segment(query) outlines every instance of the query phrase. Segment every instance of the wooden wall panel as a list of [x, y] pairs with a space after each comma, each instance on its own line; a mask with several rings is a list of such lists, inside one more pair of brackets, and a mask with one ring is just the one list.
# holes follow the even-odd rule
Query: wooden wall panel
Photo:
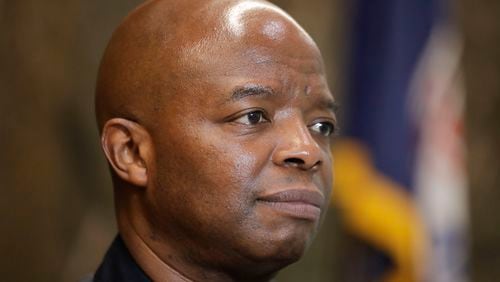
[[[0, 270], [3, 281], [74, 281], [83, 272], [93, 270], [115, 232], [112, 207], [111, 190], [107, 169], [98, 148], [98, 138], [93, 115], [93, 92], [98, 60], [112, 29], [131, 7], [141, 1], [51, 1], [17, 0], [0, 2], [1, 31], [0, 52], [0, 143], [3, 150], [0, 154], [2, 194], [0, 212], [1, 249]], [[88, 236], [80, 236], [84, 230], [90, 230]]]
[[465, 50], [464, 61], [467, 96], [467, 111], [466, 116], [468, 151], [468, 161], [470, 177], [471, 229], [471, 281], [485, 282], [498, 280], [500, 276], [500, 207], [500, 63], [500, 2], [493, 0], [460, 0], [459, 13], [465, 40]]

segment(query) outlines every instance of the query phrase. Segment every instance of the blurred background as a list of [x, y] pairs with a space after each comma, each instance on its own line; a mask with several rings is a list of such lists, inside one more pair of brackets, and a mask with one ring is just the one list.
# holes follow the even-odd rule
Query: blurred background
[[[386, 281], [454, 281], [500, 282], [500, 141], [500, 2], [491, 0], [388, 0], [384, 1], [362, 0], [279, 0], [274, 2], [295, 17], [317, 42], [324, 56], [332, 91], [341, 104], [341, 132], [334, 147], [336, 181], [330, 210], [320, 234], [303, 260], [283, 271], [277, 281], [341, 281], [345, 282]], [[113, 29], [128, 12], [142, 1], [137, 0], [81, 1], [0, 0], [0, 182], [0, 276], [3, 281], [74, 281], [95, 270], [116, 233], [111, 186], [106, 163], [100, 151], [93, 112], [93, 94], [98, 63]]]

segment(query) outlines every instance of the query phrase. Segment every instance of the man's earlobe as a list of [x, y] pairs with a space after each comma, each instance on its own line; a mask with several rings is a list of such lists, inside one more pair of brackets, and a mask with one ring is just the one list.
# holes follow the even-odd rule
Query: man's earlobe
[[129, 120], [121, 118], [114, 118], [107, 121], [103, 127], [101, 139], [101, 145], [108, 161], [117, 175], [125, 181], [139, 187], [146, 187], [148, 182], [148, 172], [147, 167], [148, 161], [151, 155], [152, 144], [148, 132], [141, 125]]

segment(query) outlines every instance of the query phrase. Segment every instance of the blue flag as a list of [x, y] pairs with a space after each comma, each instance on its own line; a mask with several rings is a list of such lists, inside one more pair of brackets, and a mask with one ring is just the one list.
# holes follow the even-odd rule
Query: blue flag
[[380, 281], [464, 281], [466, 206], [465, 176], [463, 166], [463, 148], [462, 119], [463, 97], [459, 81], [460, 41], [447, 16], [447, 4], [436, 0], [390, 0], [384, 1], [358, 0], [354, 2], [352, 20], [348, 90], [345, 108], [347, 112], [345, 134], [334, 148], [336, 184], [334, 188], [333, 201], [339, 208], [350, 233], [375, 251], [367, 252], [364, 261], [373, 267], [365, 267], [364, 279]]

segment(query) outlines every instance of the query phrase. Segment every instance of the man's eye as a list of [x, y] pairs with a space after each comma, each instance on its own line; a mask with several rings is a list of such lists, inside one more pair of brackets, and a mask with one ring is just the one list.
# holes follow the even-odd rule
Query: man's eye
[[310, 130], [319, 134], [326, 137], [330, 136], [334, 133], [335, 129], [335, 126], [330, 122], [317, 122], [310, 126]]
[[267, 122], [267, 120], [264, 115], [264, 112], [259, 110], [257, 111], [250, 112], [242, 116], [235, 120], [234, 121], [234, 122], [247, 125], [254, 125], [260, 123]]

